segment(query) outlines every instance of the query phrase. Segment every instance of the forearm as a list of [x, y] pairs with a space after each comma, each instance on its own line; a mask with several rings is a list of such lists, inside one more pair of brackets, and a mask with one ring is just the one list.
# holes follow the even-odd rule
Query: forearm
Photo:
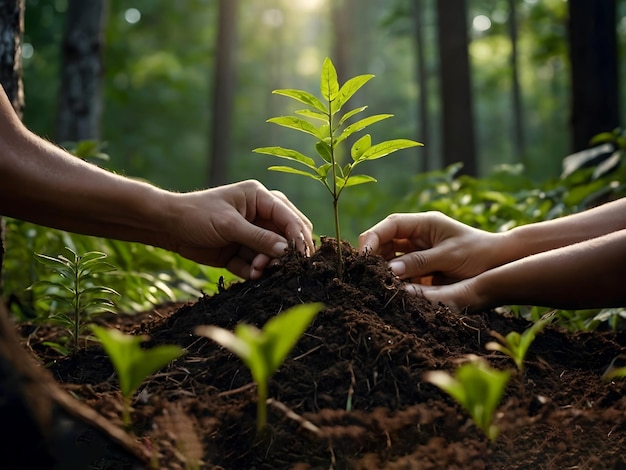
[[626, 228], [626, 199], [620, 199], [585, 211], [556, 219], [517, 227], [503, 234], [506, 258], [505, 262], [516, 260], [527, 256], [580, 242], [621, 230]]
[[116, 175], [70, 155], [61, 149], [29, 132], [24, 127], [16, 126], [12, 129], [1, 131], [0, 146], [0, 213], [9, 216], [51, 227], [81, 233], [159, 245], [164, 227], [158, 226], [158, 221], [163, 219], [165, 192], [151, 185]]
[[471, 305], [471, 309], [481, 309], [504, 305], [533, 305], [567, 309], [596, 308], [626, 305], [626, 229], [622, 230], [561, 248], [543, 252], [493, 269], [466, 281], [470, 292], [474, 292], [475, 298]]

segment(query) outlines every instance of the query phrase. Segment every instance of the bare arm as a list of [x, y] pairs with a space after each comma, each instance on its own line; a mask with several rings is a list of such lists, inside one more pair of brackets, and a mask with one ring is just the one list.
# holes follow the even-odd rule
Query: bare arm
[[293, 240], [300, 251], [312, 250], [311, 223], [281, 193], [269, 191], [256, 181], [248, 181], [206, 190], [179, 194], [160, 189], [150, 184], [117, 175], [80, 160], [30, 132], [19, 121], [2, 90], [0, 94], [0, 214], [68, 231], [148, 244], [172, 250], [201, 263], [225, 267], [243, 277], [258, 277], [271, 258], [282, 256], [289, 240]]
[[489, 269], [535, 254], [587, 240], [626, 228], [626, 199], [621, 199], [586, 211], [557, 219], [518, 227], [504, 233], [492, 233], [470, 227], [440, 213], [432, 212], [405, 214], [393, 214], [359, 236], [359, 245], [362, 252], [370, 251], [383, 256], [390, 261], [390, 267], [400, 277], [418, 282], [421, 277], [435, 274], [445, 282], [456, 281], [472, 277]]
[[443, 302], [458, 312], [466, 310], [473, 311], [504, 305], [531, 305], [570, 309], [613, 307], [626, 305], [626, 229], [577, 243], [532, 255], [487, 271], [475, 277], [454, 284], [438, 286], [426, 286], [410, 285], [410, 290], [421, 293], [433, 303]]

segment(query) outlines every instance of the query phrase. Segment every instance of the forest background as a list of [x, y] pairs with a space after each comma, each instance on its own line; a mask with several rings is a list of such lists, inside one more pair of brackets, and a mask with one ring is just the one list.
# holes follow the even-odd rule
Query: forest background
[[[560, 176], [562, 159], [574, 150], [571, 106], [572, 74], [569, 57], [568, 2], [563, 0], [376, 1], [372, 0], [189, 0], [173, 2], [148, 0], [123, 1], [111, 0], [102, 12], [102, 116], [94, 135], [78, 137], [99, 139], [109, 157], [108, 168], [135, 177], [145, 178], [165, 188], [183, 191], [250, 178], [286, 193], [314, 222], [317, 234], [332, 233], [321, 190], [294, 177], [268, 172], [273, 158], [251, 153], [252, 148], [273, 145], [300, 148], [309, 141], [264, 121], [270, 117], [291, 112], [289, 100], [270, 94], [276, 88], [300, 88], [316, 93], [323, 59], [329, 55], [337, 65], [340, 81], [365, 72], [377, 75], [356, 98], [369, 106], [370, 113], [392, 113], [396, 116], [372, 128], [373, 139], [412, 138], [426, 144], [422, 149], [404, 151], [365, 170], [379, 179], [379, 184], [354, 188], [345, 203], [345, 236], [353, 242], [357, 234], [392, 211], [413, 186], [413, 176], [461, 161], [470, 175], [485, 176], [502, 164], [523, 164], [523, 173], [534, 182]], [[59, 143], [59, 97], [62, 86], [63, 40], [75, 26], [67, 23], [68, 0], [27, 0], [22, 58], [26, 101], [23, 120], [33, 131]], [[465, 40], [470, 76], [463, 71], [463, 60], [456, 60], [447, 74], [467, 82], [453, 85], [454, 89], [470, 88], [469, 119], [465, 95], [448, 96], [449, 105], [442, 102], [441, 51]], [[578, 0], [589, 18], [597, 15], [592, 4], [613, 4], [618, 65], [623, 78], [626, 65], [626, 1], [587, 2]], [[444, 129], [443, 106], [456, 122], [456, 129]], [[623, 116], [626, 110], [623, 92], [614, 107]], [[452, 155], [444, 155], [446, 142], [456, 143]], [[452, 34], [438, 34], [444, 28], [452, 28]]]
[[[181, 192], [252, 178], [286, 194], [313, 222], [316, 235], [333, 235], [330, 205], [322, 185], [302, 184], [301, 178], [268, 171], [274, 157], [252, 153], [253, 148], [277, 145], [311, 153], [307, 137], [265, 122], [268, 118], [294, 112], [291, 101], [270, 92], [279, 88], [299, 88], [317, 94], [324, 57], [333, 59], [341, 83], [358, 74], [376, 75], [351, 101], [352, 107], [368, 104], [370, 114], [392, 113], [396, 116], [371, 127], [373, 142], [406, 137], [426, 144], [365, 165], [362, 169], [380, 182], [352, 187], [340, 203], [343, 237], [354, 244], [359, 233], [393, 212], [438, 210], [471, 225], [493, 232], [578, 211], [626, 194], [626, 134], [619, 128], [625, 114], [626, 0], [184, 0], [173, 2], [150, 0], [0, 0], [0, 24], [15, 47], [0, 47], [0, 79], [28, 128], [86, 159], [120, 173]], [[67, 246], [78, 253], [101, 250], [117, 268], [106, 284], [123, 293], [117, 304], [121, 310], [138, 311], [165, 300], [183, 300], [216, 291], [220, 275], [232, 280], [225, 270], [201, 266], [166, 251], [140, 245], [72, 235], [7, 218], [2, 293], [17, 317], [50, 316], [59, 306], [46, 300], [45, 293], [26, 289], [37, 280], [56, 278], [36, 261], [35, 253], [60, 256]], [[614, 327], [626, 317], [624, 308], [605, 311], [561, 312], [566, 323], [573, 328], [593, 328], [606, 320]], [[564, 158], [573, 152], [582, 157], [565, 169]], [[542, 309], [518, 310], [524, 316], [539, 317]]]

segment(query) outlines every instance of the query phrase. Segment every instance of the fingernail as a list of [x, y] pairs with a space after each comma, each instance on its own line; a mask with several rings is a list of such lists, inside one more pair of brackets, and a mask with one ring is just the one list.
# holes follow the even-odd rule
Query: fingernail
[[284, 255], [289, 245], [285, 242], [277, 242], [274, 246], [272, 250], [275, 255], [280, 257]]
[[398, 261], [391, 261], [388, 266], [395, 275], [400, 277], [401, 276], [406, 272], [406, 266], [404, 262]]

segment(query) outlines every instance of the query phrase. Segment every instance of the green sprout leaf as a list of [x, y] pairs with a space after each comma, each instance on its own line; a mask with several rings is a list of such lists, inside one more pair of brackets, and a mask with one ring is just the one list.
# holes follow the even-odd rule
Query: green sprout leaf
[[315, 169], [315, 161], [311, 158], [306, 156], [299, 152], [295, 150], [278, 147], [266, 147], [264, 148], [260, 148], [254, 149], [254, 152], [259, 153], [266, 154], [298, 162], [310, 168]]
[[182, 348], [172, 345], [162, 345], [145, 350], [140, 345], [150, 338], [145, 335], [138, 336], [123, 334], [119, 330], [100, 327], [93, 325], [91, 330], [101, 342], [104, 349], [108, 355], [117, 373], [121, 392], [125, 400], [123, 420], [126, 426], [130, 425], [130, 399], [140, 385], [147, 377], [166, 365], [173, 360], [181, 356], [185, 352]]
[[373, 160], [386, 156], [396, 151], [412, 147], [423, 146], [421, 143], [405, 139], [396, 139], [383, 142], [372, 146], [362, 154], [358, 161]]
[[316, 109], [325, 115], [327, 115], [328, 111], [324, 104], [315, 96], [307, 92], [302, 90], [290, 89], [281, 89], [275, 90], [272, 93], [289, 97], [301, 102], [302, 103], [310, 106]]
[[371, 74], [367, 74], [365, 75], [360, 75], [352, 78], [346, 81], [341, 87], [339, 91], [339, 96], [337, 102], [337, 111], [341, 110], [343, 106], [358, 90], [370, 80], [375, 76]]
[[424, 380], [437, 386], [449, 395], [465, 408], [476, 425], [484, 432], [488, 439], [493, 440], [497, 437], [499, 430], [496, 426], [492, 424], [494, 413], [501, 400], [510, 376], [510, 371], [500, 371], [492, 368], [482, 359], [474, 357], [471, 361], [462, 365], [456, 369], [454, 376], [444, 371], [435, 371], [427, 372], [424, 376]]
[[322, 67], [322, 73], [320, 83], [320, 89], [322, 96], [329, 104], [328, 109], [332, 111], [332, 115], [339, 110], [339, 106], [334, 109], [329, 105], [336, 99], [339, 89], [338, 79], [335, 67], [330, 59], [326, 58]]
[[517, 332], [513, 331], [504, 336], [495, 331], [491, 331], [491, 335], [498, 339], [499, 342], [489, 342], [485, 345], [486, 349], [500, 352], [510, 357], [515, 363], [519, 371], [523, 373], [524, 367], [524, 361], [529, 348], [538, 333], [540, 333], [552, 319], [546, 318], [536, 322], [530, 327], [524, 331], [521, 335]]
[[265, 426], [267, 419], [266, 403], [267, 397], [267, 383], [269, 379], [276, 371], [314, 318], [325, 307], [320, 303], [312, 303], [294, 306], [270, 319], [261, 330], [251, 325], [241, 324], [236, 326], [234, 333], [215, 326], [198, 326], [195, 331], [196, 335], [204, 336], [216, 342], [238, 356], [250, 370], [253, 378], [257, 385], [258, 398], [257, 403], [257, 429], [260, 430]]

